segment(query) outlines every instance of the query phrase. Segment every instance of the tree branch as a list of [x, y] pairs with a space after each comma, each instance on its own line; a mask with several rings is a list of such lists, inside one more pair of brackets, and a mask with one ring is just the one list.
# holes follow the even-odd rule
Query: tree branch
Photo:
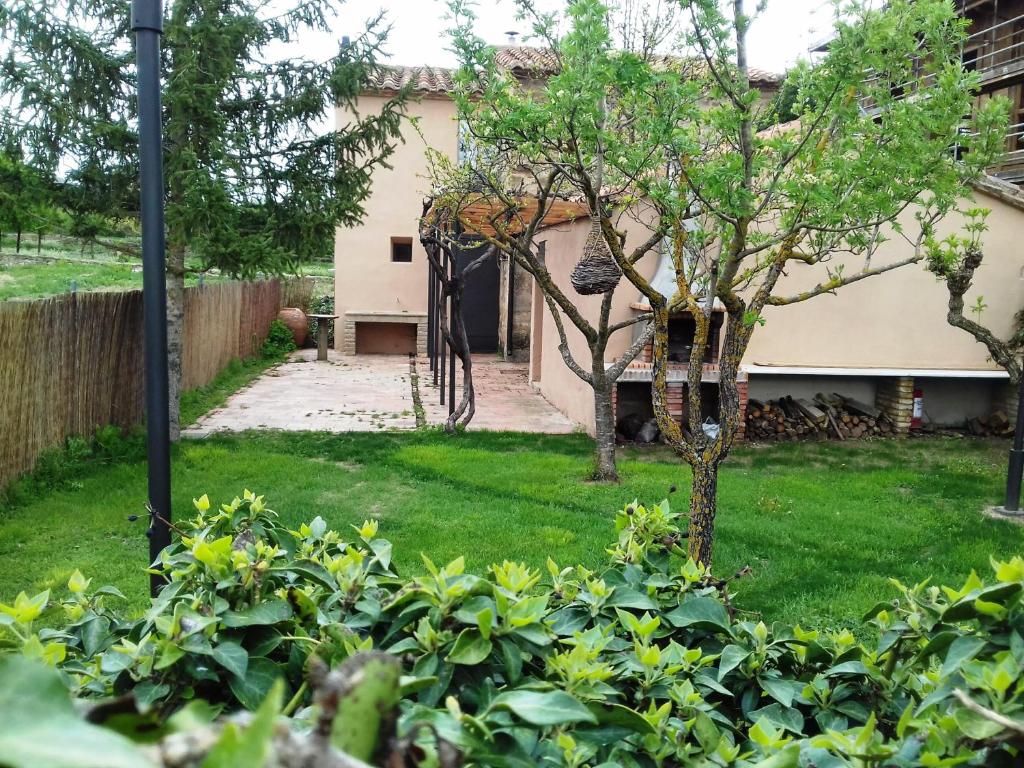
[[655, 327], [653, 321], [648, 323], [637, 338], [616, 362], [606, 370], [606, 376], [613, 381], [618, 379], [629, 365], [646, 345], [654, 336]]
[[593, 375], [582, 368], [572, 355], [563, 323], [560, 314], [558, 305], [549, 293], [545, 290], [542, 291], [546, 303], [553, 317], [559, 337], [559, 351], [563, 359], [572, 372], [589, 385], [593, 386]]
[[1003, 727], [1004, 729], [1012, 732], [1018, 736], [1024, 736], [1024, 722], [1016, 721], [982, 705], [970, 698], [962, 689], [956, 688], [953, 692], [954, 697], [966, 708], [982, 717]]
[[767, 305], [776, 306], [784, 306], [801, 302], [825, 293], [832, 293], [837, 289], [860, 281], [866, 278], [878, 275], [918, 262], [923, 258], [921, 254], [916, 254], [910, 257], [877, 268], [865, 269], [849, 277], [835, 277], [817, 285], [808, 291], [786, 297], [780, 296], [769, 296], [766, 302]]
[[954, 271], [943, 276], [949, 293], [947, 320], [950, 325], [961, 329], [972, 335], [977, 341], [985, 345], [994, 361], [1007, 371], [1013, 384], [1019, 384], [1022, 370], [1014, 350], [985, 326], [964, 316], [964, 295], [971, 286], [976, 269], [982, 264], [983, 253], [979, 247], [966, 252], [961, 265]]

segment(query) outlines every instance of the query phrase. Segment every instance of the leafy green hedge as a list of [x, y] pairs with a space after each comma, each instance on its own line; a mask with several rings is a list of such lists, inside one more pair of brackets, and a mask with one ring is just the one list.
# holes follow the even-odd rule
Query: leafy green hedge
[[[335, 304], [333, 295], [323, 295], [311, 301], [308, 314], [318, 314], [333, 315], [335, 310]], [[309, 319], [309, 332], [308, 337], [315, 346], [318, 337], [319, 329], [319, 321], [314, 319]], [[330, 323], [328, 334], [328, 345], [332, 350], [335, 345], [335, 333], [336, 321]]]
[[266, 358], [275, 358], [284, 356], [296, 349], [293, 333], [289, 327], [280, 319], [274, 319], [269, 327], [267, 337], [261, 347], [261, 355]]
[[92, 698], [131, 694], [156, 727], [191, 701], [256, 710], [276, 683], [284, 686], [284, 713], [301, 718], [309, 712], [308, 671], [318, 658], [332, 668], [359, 652], [377, 648], [400, 658], [404, 671], [399, 734], [409, 734], [417, 724], [460, 748], [468, 765], [505, 766], [875, 766], [1021, 765], [1024, 728], [1024, 607], [1024, 559], [993, 563], [995, 579], [987, 583], [973, 572], [961, 588], [894, 584], [894, 596], [868, 612], [861, 635], [758, 622], [732, 607], [727, 586], [684, 559], [674, 515], [666, 502], [649, 508], [634, 502], [617, 514], [608, 567], [600, 573], [548, 563], [546, 575], [511, 561], [493, 566], [486, 577], [465, 573], [462, 558], [440, 567], [424, 556], [425, 574], [401, 578], [393, 568], [391, 546], [370, 521], [343, 537], [319, 518], [295, 531], [287, 530], [260, 497], [248, 493], [215, 510], [205, 496], [195, 501], [198, 517], [180, 526], [180, 541], [164, 552], [158, 568], [170, 581], [144, 616], [130, 620], [109, 607], [119, 593], [73, 574], [63, 629], [34, 629], [51, 602], [47, 592], [0, 607], [8, 648], [57, 667], [74, 696]]

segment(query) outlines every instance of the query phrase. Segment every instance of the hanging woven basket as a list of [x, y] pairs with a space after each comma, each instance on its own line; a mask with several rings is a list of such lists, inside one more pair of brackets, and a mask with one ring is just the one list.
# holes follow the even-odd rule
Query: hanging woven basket
[[585, 242], [582, 256], [573, 269], [570, 278], [573, 286], [577, 293], [584, 295], [602, 294], [615, 288], [621, 277], [621, 271], [604, 239], [599, 217], [592, 218], [592, 225]]

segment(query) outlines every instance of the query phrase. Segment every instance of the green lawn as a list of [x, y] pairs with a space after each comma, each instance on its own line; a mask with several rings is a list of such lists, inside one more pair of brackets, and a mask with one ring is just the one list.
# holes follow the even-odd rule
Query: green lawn
[[141, 287], [141, 275], [132, 271], [132, 265], [126, 263], [106, 262], [87, 263], [74, 261], [53, 261], [0, 267], [0, 301], [16, 298], [29, 299], [41, 298], [69, 292], [73, 280], [76, 284], [76, 289], [81, 292], [101, 290], [128, 290]]
[[[9, 259], [10, 254], [5, 254], [4, 260], [0, 261], [0, 301], [12, 299], [37, 299], [68, 293], [74, 281], [77, 292], [108, 291], [142, 289], [142, 276], [138, 263], [99, 258], [94, 261], [78, 258], [45, 259], [26, 263]], [[194, 285], [199, 278], [191, 274], [186, 277], [186, 285]], [[224, 279], [214, 275], [205, 278], [208, 283]]]
[[[614, 511], [630, 500], [661, 501], [675, 482], [682, 489], [672, 497], [680, 508], [685, 506], [686, 471], [663, 451], [623, 450], [621, 486], [586, 483], [590, 446], [586, 437], [472, 433], [451, 438], [433, 432], [353, 435], [257, 434], [183, 442], [175, 451], [173, 484], [176, 515], [189, 514], [191, 498], [207, 492], [214, 501], [226, 500], [247, 487], [259, 492], [293, 525], [320, 515], [339, 530], [370, 517], [382, 520], [382, 534], [394, 540], [398, 565], [406, 571], [418, 569], [420, 551], [441, 562], [465, 553], [469, 568], [480, 571], [493, 561], [508, 557], [540, 566], [549, 554], [562, 564], [600, 565], [613, 536]], [[722, 473], [716, 568], [723, 575], [749, 564], [754, 573], [737, 584], [739, 606], [773, 619], [839, 624], [891, 593], [887, 578], [915, 581], [934, 575], [937, 581], [959, 583], [971, 569], [987, 570], [990, 553], [1003, 557], [1024, 551], [1024, 528], [981, 518], [980, 508], [999, 499], [1006, 446], [1001, 442], [959, 439], [922, 440], [745, 447], [737, 451]], [[22, 589], [59, 588], [75, 566], [102, 583], [115, 583], [140, 607], [145, 592], [143, 520], [128, 522], [129, 514], [144, 515], [145, 467], [137, 455], [77, 470], [60, 488], [0, 507], [0, 600]]]

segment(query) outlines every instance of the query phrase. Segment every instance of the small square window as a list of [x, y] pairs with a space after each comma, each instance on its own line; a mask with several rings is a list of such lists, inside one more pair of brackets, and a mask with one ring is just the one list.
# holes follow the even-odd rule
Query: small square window
[[407, 263], [412, 261], [412, 239], [405, 237], [391, 237], [391, 262], [403, 262]]

